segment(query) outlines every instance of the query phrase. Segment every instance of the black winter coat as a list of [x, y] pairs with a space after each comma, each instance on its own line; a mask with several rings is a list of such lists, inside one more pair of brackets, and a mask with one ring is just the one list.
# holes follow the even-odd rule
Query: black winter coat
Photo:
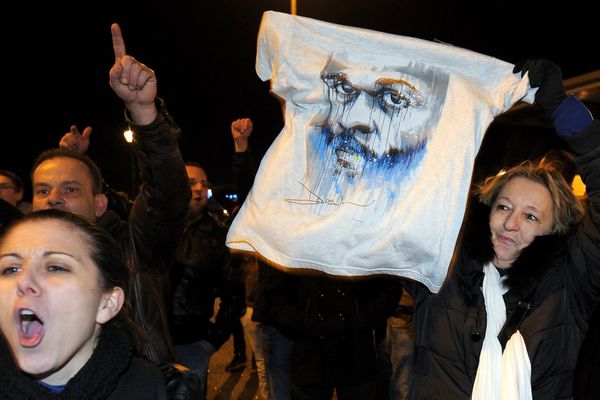
[[[600, 297], [600, 157], [600, 123], [596, 120], [586, 130], [567, 140], [577, 155], [575, 160], [586, 187], [591, 202], [584, 219], [565, 237], [547, 236], [539, 237], [523, 251], [513, 266], [507, 270], [509, 290], [504, 296], [508, 317], [514, 311], [519, 300], [529, 302], [531, 306], [519, 328], [524, 339], [532, 366], [531, 379], [533, 398], [542, 400], [571, 398], [573, 374], [580, 345], [587, 330], [587, 322]], [[438, 294], [432, 295], [422, 284], [411, 287], [416, 299], [415, 317], [417, 354], [414, 379], [410, 399], [469, 399], [473, 387], [486, 328], [486, 314], [481, 286], [483, 282], [483, 265], [491, 261], [493, 257], [488, 218], [490, 209], [472, 202], [458, 254], [447, 281]]]
[[265, 283], [265, 291], [272, 315], [273, 324], [281, 332], [294, 341], [292, 356], [291, 379], [294, 384], [314, 386], [331, 384], [340, 385], [353, 385], [373, 381], [377, 375], [374, 330], [392, 314], [401, 296], [402, 290], [400, 282], [397, 278], [368, 277], [360, 280], [339, 278], [324, 275], [314, 276], [294, 276], [269, 267], [270, 271]]
[[91, 358], [75, 376], [71, 378], [62, 393], [54, 394], [17, 369], [7, 344], [0, 335], [0, 399], [5, 400], [168, 400], [189, 400], [200, 398], [199, 383], [194, 374], [188, 370], [175, 370], [172, 365], [161, 369], [148, 361], [134, 356], [133, 344], [129, 335], [120, 328], [108, 323], [103, 330]]
[[166, 306], [168, 290], [168, 273], [175, 257], [175, 252], [184, 229], [191, 192], [186, 171], [177, 142], [181, 132], [166, 110], [163, 101], [158, 101], [159, 115], [150, 125], [138, 126], [128, 121], [134, 133], [133, 145], [137, 156], [142, 189], [135, 200], [127, 222], [123, 221], [114, 212], [108, 211], [96, 221], [113, 236], [119, 244], [125, 259], [133, 272], [132, 280], [133, 284], [132, 297], [136, 322], [146, 330], [151, 340], [144, 345], [144, 355], [150, 360], [160, 364], [177, 361], [169, 333]]
[[[186, 344], [204, 340], [209, 341], [217, 350], [229, 338], [234, 322], [238, 321], [245, 306], [241, 265], [241, 259], [230, 254], [225, 244], [225, 238], [229, 226], [227, 222], [205, 208], [199, 216], [188, 224], [176, 253], [176, 261], [170, 273], [171, 294], [170, 301], [170, 325], [175, 344]], [[222, 298], [215, 322], [211, 321], [214, 311], [216, 297]]]

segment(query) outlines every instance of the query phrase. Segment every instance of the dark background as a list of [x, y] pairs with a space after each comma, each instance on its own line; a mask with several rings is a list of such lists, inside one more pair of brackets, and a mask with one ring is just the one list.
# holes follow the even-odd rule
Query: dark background
[[[158, 77], [159, 93], [185, 133], [180, 142], [185, 160], [204, 164], [214, 185], [227, 185], [231, 180], [230, 163], [233, 147], [229, 127], [233, 119], [250, 116], [256, 124], [251, 143], [256, 155], [262, 156], [283, 125], [279, 103], [269, 94], [269, 83], [260, 81], [254, 70], [257, 34], [262, 13], [267, 10], [290, 12], [290, 1], [214, 0], [176, 1], [79, 2], [75, 5], [50, 2], [40, 5], [27, 2], [12, 5], [13, 12], [4, 11], [2, 19], [3, 57], [3, 135], [0, 168], [13, 170], [28, 180], [31, 164], [41, 150], [55, 146], [71, 124], [94, 127], [90, 155], [98, 163], [107, 181], [120, 190], [129, 191], [131, 173], [129, 149], [122, 136], [124, 128], [123, 105], [108, 86], [108, 72], [114, 60], [109, 25], [115, 21], [121, 25], [128, 53], [154, 69]], [[527, 58], [548, 58], [562, 66], [564, 78], [570, 78], [600, 68], [597, 46], [597, 17], [583, 1], [561, 2], [560, 6], [552, 6], [547, 2], [482, 1], [475, 4], [452, 1], [345, 0], [298, 0], [298, 14], [331, 22], [431, 40], [435, 39], [512, 62]], [[478, 163], [492, 171], [496, 164], [507, 162], [502, 156], [508, 148], [520, 147], [522, 155], [527, 156], [529, 145], [541, 153], [548, 144], [539, 145], [552, 132], [511, 127], [485, 141], [485, 159]]]

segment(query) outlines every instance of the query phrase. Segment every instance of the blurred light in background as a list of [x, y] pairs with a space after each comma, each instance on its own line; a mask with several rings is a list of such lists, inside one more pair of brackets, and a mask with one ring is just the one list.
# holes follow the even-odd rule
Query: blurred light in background
[[128, 129], [123, 132], [123, 133], [125, 140], [129, 143], [133, 142], [132, 141], [132, 137], [133, 133], [132, 130]]

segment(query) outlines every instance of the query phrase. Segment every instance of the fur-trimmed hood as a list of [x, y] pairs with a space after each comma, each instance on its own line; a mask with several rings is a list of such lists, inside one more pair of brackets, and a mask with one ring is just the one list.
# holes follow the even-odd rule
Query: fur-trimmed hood
[[[505, 270], [507, 277], [506, 283], [509, 288], [510, 296], [520, 300], [528, 297], [538, 284], [544, 272], [551, 268], [564, 249], [565, 243], [564, 236], [556, 235], [539, 236], [526, 248], [522, 252], [511, 268]], [[461, 274], [469, 283], [465, 283], [465, 288], [473, 287], [475, 281], [483, 280], [482, 266], [493, 260], [494, 254], [489, 223], [490, 208], [479, 201], [475, 198], [471, 198], [469, 211], [465, 221], [464, 230], [461, 235], [462, 249], [460, 249], [460, 268], [464, 269]]]

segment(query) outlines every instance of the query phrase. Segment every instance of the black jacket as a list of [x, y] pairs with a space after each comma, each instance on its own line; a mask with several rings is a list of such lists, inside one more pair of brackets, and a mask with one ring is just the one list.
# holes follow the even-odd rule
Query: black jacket
[[[530, 302], [531, 306], [519, 328], [525, 342], [531, 363], [531, 385], [534, 399], [559, 399], [572, 397], [572, 381], [579, 348], [587, 329], [587, 321], [600, 299], [600, 151], [600, 124], [596, 119], [586, 130], [567, 140], [577, 155], [575, 161], [586, 185], [590, 201], [590, 206], [583, 220], [565, 237], [549, 236], [539, 237], [523, 251], [513, 266], [507, 270], [509, 291], [504, 295], [508, 317], [520, 301]], [[432, 296], [423, 285], [414, 285], [412, 289], [416, 302], [415, 315], [417, 355], [411, 399], [469, 399], [473, 387], [486, 328], [486, 314], [481, 286], [483, 281], [483, 265], [492, 260], [493, 254], [488, 221], [489, 208], [472, 202], [458, 252], [448, 278], [438, 294]]]
[[[217, 350], [228, 339], [234, 322], [239, 319], [244, 306], [243, 289], [240, 259], [231, 255], [225, 244], [226, 233], [229, 227], [228, 222], [215, 213], [211, 212], [205, 207], [199, 216], [188, 224], [177, 250], [176, 261], [170, 273], [171, 292], [170, 301], [170, 326], [175, 344], [187, 344], [207, 339]], [[216, 297], [221, 297], [221, 303], [215, 321], [211, 321]], [[236, 287], [241, 289], [236, 293]]]
[[369, 277], [358, 280], [323, 275], [313, 276], [297, 276], [284, 273], [270, 266], [264, 289], [271, 310], [273, 325], [286, 336], [293, 340], [291, 379], [296, 385], [324, 385], [332, 382], [337, 385], [354, 385], [374, 380], [377, 373], [374, 329], [392, 315], [402, 293], [400, 282], [397, 278], [383, 277]]
[[133, 145], [137, 156], [142, 189], [134, 202], [128, 221], [121, 220], [115, 212], [108, 211], [96, 221], [109, 232], [118, 242], [125, 258], [133, 272], [133, 302], [136, 320], [148, 333], [150, 340], [144, 346], [144, 354], [149, 360], [159, 363], [173, 362], [177, 360], [169, 333], [166, 306], [168, 287], [168, 273], [175, 256], [175, 252], [184, 228], [191, 193], [185, 168], [177, 142], [181, 132], [160, 100], [158, 104], [159, 114], [154, 122], [145, 126], [137, 126], [129, 121], [130, 126], [134, 133]]
[[2, 233], [4, 229], [14, 221], [22, 217], [22, 212], [11, 204], [0, 198], [0, 233]]
[[53, 394], [18, 369], [4, 340], [0, 337], [0, 399], [7, 400], [162, 400], [191, 400], [200, 398], [199, 383], [195, 375], [189, 370], [171, 365], [167, 365], [161, 369], [148, 361], [134, 356], [133, 343], [128, 333], [113, 324], [107, 324], [98, 339], [98, 344], [92, 356], [79, 372], [68, 382], [65, 389], [60, 394]]
[[[171, 293], [169, 303], [170, 321], [171, 331], [176, 344], [186, 344], [204, 340], [209, 341], [217, 350], [229, 337], [234, 323], [245, 309], [243, 259], [239, 256], [232, 256], [225, 244], [226, 236], [231, 222], [205, 208], [199, 216], [187, 224], [183, 237], [177, 250], [176, 263], [170, 274]], [[233, 154], [232, 162], [235, 189], [239, 195], [239, 204], [243, 203], [252, 185], [256, 168], [252, 153], [249, 151]], [[214, 303], [217, 296], [221, 296], [220, 307], [214, 322], [210, 321], [214, 311]]]

